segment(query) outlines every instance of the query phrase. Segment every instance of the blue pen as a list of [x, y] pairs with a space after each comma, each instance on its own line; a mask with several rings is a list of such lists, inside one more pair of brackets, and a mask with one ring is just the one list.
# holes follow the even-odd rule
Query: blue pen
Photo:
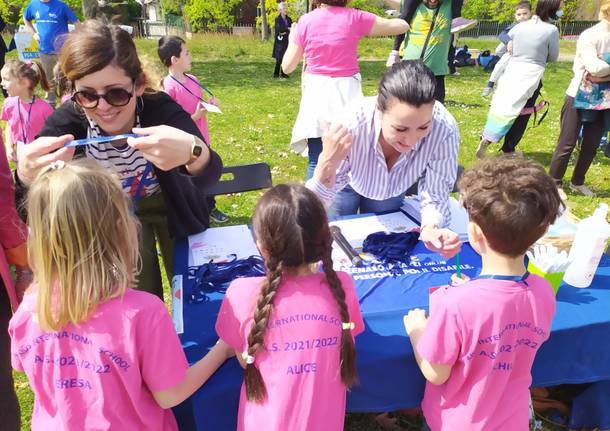
[[75, 140], [68, 142], [64, 147], [75, 147], [85, 145], [89, 145], [97, 143], [103, 143], [114, 142], [122, 140], [127, 140], [127, 138], [132, 137], [136, 138], [142, 136], [135, 134], [121, 134], [119, 135], [107, 136], [103, 136], [92, 138], [87, 138]]

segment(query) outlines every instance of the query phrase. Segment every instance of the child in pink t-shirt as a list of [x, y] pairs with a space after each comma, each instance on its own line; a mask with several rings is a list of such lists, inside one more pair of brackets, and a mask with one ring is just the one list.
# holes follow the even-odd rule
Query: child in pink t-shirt
[[426, 319], [424, 310], [411, 310], [404, 320], [419, 367], [428, 381], [422, 405], [426, 420], [432, 431], [449, 430], [486, 430], [519, 431], [528, 429], [528, 409], [531, 369], [536, 352], [549, 335], [555, 308], [554, 292], [547, 280], [527, 272], [524, 263], [524, 256], [527, 249], [545, 233], [548, 227], [557, 217], [562, 203], [553, 180], [546, 173], [542, 166], [532, 161], [509, 156], [484, 160], [462, 176], [459, 187], [463, 202], [470, 218], [468, 232], [470, 244], [482, 257], [482, 270], [479, 276], [456, 287], [436, 290], [430, 297], [430, 318]]
[[9, 126], [5, 134], [5, 146], [8, 159], [12, 161], [17, 161], [17, 154], [15, 149], [34, 140], [42, 128], [47, 117], [53, 112], [53, 108], [41, 98], [37, 98], [34, 94], [36, 88], [39, 84], [43, 90], [48, 91], [50, 87], [41, 65], [37, 62], [23, 62], [14, 59], [8, 61], [0, 72], [2, 86], [10, 96], [5, 99], [0, 115], [0, 119], [6, 121]]
[[357, 58], [357, 50], [360, 39], [366, 36], [378, 36], [402, 34], [408, 30], [408, 24], [403, 19], [385, 19], [368, 12], [346, 7], [347, 0], [315, 0], [314, 4], [319, 7], [299, 18], [298, 25], [294, 24], [289, 35], [289, 44], [282, 61], [282, 71], [287, 74], [295, 70], [301, 59], [305, 57], [306, 64], [302, 80], [302, 97], [298, 115], [292, 132], [291, 145], [294, 150], [300, 153], [307, 153], [309, 157], [307, 179], [312, 177], [319, 155], [322, 150], [322, 139], [326, 123], [331, 121], [342, 112], [346, 105], [362, 97], [361, 80]]
[[[163, 79], [162, 84], [165, 92], [171, 96], [191, 117], [199, 129], [207, 145], [211, 145], [205, 108], [202, 104], [203, 98], [202, 88], [209, 95], [208, 103], [218, 106], [218, 101], [207, 88], [200, 84], [196, 77], [188, 73], [191, 69], [192, 58], [184, 40], [177, 36], [164, 36], [159, 40], [157, 51], [161, 61], [168, 68], [169, 74]], [[207, 202], [210, 210], [210, 218], [217, 223], [226, 223], [230, 218], [217, 208], [214, 196], [207, 196]]]
[[[356, 380], [354, 336], [363, 331], [363, 323], [351, 278], [346, 273], [334, 273], [331, 257], [331, 237], [324, 207], [313, 192], [300, 185], [279, 185], [267, 192], [258, 203], [253, 219], [253, 227], [258, 246], [266, 262], [267, 278], [239, 278], [230, 285], [221, 307], [216, 325], [218, 336], [242, 355], [237, 355], [245, 371], [245, 382], [242, 387], [238, 417], [238, 430], [294, 431], [318, 430], [337, 431], [343, 429], [345, 411], [346, 391]], [[321, 262], [324, 272], [319, 271], [318, 262]]]
[[177, 424], [170, 408], [186, 399], [222, 364], [233, 351], [221, 341], [201, 360], [189, 368], [165, 305], [154, 295], [133, 289], [138, 264], [138, 225], [117, 177], [94, 161], [82, 159], [68, 163], [56, 162], [40, 174], [28, 191], [29, 252], [35, 280], [9, 324], [13, 369], [25, 372], [35, 395], [31, 430], [177, 430]]

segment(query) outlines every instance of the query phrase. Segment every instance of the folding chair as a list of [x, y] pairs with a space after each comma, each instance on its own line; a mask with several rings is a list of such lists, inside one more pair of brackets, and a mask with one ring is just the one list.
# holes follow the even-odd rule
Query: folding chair
[[208, 195], [223, 195], [267, 188], [272, 187], [272, 178], [269, 165], [265, 163], [257, 163], [255, 164], [233, 166], [225, 166], [222, 172], [223, 176], [226, 174], [231, 174], [233, 178], [225, 180], [220, 179], [218, 183], [209, 188], [204, 192]]

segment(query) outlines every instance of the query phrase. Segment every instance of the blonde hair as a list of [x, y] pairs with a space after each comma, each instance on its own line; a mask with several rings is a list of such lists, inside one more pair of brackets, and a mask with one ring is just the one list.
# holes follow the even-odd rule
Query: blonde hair
[[45, 330], [58, 330], [70, 323], [76, 324], [86, 321], [98, 305], [110, 299], [123, 295], [126, 289], [134, 285], [139, 262], [138, 233], [138, 222], [130, 211], [130, 201], [120, 186], [118, 178], [92, 160], [82, 159], [64, 164], [63, 168], [49, 168], [41, 172], [29, 190], [27, 201], [29, 231], [28, 254], [38, 287], [37, 313], [40, 326]]
[[601, 0], [600, 5], [599, 19], [602, 20], [610, 21], [610, 0]]

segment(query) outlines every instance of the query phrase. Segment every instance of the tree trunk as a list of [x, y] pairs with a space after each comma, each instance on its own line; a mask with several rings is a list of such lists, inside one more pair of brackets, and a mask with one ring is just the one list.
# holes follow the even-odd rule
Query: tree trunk
[[261, 37], [263, 41], [267, 40], [268, 36], [268, 26], [267, 22], [266, 11], [265, 0], [260, 0], [261, 12]]

